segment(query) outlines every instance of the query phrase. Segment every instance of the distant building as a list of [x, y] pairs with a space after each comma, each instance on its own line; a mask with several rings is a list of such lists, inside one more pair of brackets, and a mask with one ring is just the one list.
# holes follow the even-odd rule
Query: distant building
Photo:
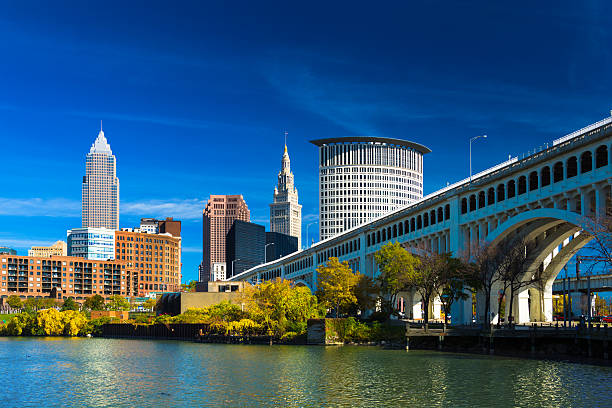
[[265, 253], [264, 249], [266, 240], [265, 227], [260, 225], [239, 220], [235, 220], [228, 233], [226, 242], [227, 252], [226, 261], [228, 269], [227, 279], [231, 277], [253, 267], [264, 263]]
[[94, 260], [110, 260], [115, 259], [115, 230], [104, 228], [95, 228], [78, 228], [67, 231], [67, 240], [68, 256], [74, 256]]
[[128, 282], [132, 292], [136, 296], [144, 296], [153, 292], [179, 292], [182, 277], [181, 248], [181, 237], [172, 237], [169, 233], [155, 234], [143, 232], [122, 230], [115, 232], [115, 259], [127, 262], [132, 273]]
[[210, 281], [224, 281], [227, 277], [227, 264], [224, 262], [220, 262], [216, 263], [213, 263], [211, 277]]
[[105, 228], [119, 230], [119, 181], [116, 174], [116, 160], [101, 128], [95, 141], [86, 157], [86, 173], [83, 178], [82, 189], [82, 228]]
[[140, 229], [139, 227], [140, 232], [153, 233], [153, 234], [162, 233], [169, 233], [175, 237], [181, 237], [181, 221], [172, 219], [174, 217], [168, 217], [164, 220], [158, 220], [154, 218], [141, 218]]
[[141, 218], [140, 226], [139, 230], [141, 231], [139, 232], [144, 232], [153, 234], [157, 234], [159, 231], [158, 220], [157, 220], [153, 218]]
[[33, 246], [28, 252], [28, 256], [35, 257], [40, 257], [63, 256], [68, 256], [67, 243], [63, 241], [57, 241], [56, 243], [50, 246]]
[[113, 260], [109, 261], [89, 260], [78, 257], [55, 256], [49, 257], [37, 257], [9, 255], [0, 257], [1, 276], [9, 278], [1, 281], [0, 292], [0, 297], [6, 297], [14, 294], [24, 297], [46, 297], [51, 296], [59, 299], [72, 297], [79, 302], [91, 296], [96, 295], [107, 297], [114, 295], [131, 296], [127, 283], [131, 274], [126, 262]]
[[4, 254], [15, 255], [17, 254], [17, 251], [11, 248], [3, 246], [0, 246], [0, 254]]
[[297, 189], [294, 185], [294, 176], [290, 168], [290, 159], [287, 150], [287, 146], [285, 145], [284, 152], [281, 163], [281, 170], [278, 175], [278, 183], [274, 191], [273, 202], [270, 206], [270, 231], [277, 232], [296, 237], [298, 241], [298, 248], [300, 248], [301, 242], [301, 211], [302, 207], [298, 202], [298, 193]]
[[276, 232], [266, 232], [266, 254], [265, 261], [269, 262], [290, 254], [298, 250], [298, 238], [296, 237]]
[[176, 238], [181, 236], [181, 220], [174, 220], [173, 217], [168, 217], [164, 220], [158, 220], [159, 226], [159, 233], [169, 233]]
[[226, 236], [235, 220], [250, 221], [250, 212], [242, 195], [211, 195], [209, 200], [203, 212], [203, 261], [202, 268], [199, 280], [205, 282], [210, 280], [213, 263], [226, 262]]
[[319, 147], [319, 239], [323, 240], [409, 204], [423, 197], [423, 155], [430, 152], [428, 148], [420, 144], [406, 140], [377, 137], [344, 137], [313, 140], [312, 143]]

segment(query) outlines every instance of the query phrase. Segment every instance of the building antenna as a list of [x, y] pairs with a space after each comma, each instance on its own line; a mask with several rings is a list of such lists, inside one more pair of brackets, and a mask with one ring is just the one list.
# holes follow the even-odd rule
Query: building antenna
[[101, 119], [100, 129], [101, 133], [103, 130], [102, 121]]

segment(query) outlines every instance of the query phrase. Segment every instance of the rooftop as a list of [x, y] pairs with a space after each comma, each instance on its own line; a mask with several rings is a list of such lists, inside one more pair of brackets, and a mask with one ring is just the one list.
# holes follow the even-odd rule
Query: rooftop
[[369, 136], [350, 136], [348, 137], [342, 137], [318, 139], [309, 141], [313, 144], [320, 147], [321, 146], [331, 144], [367, 143], [380, 144], [387, 144], [405, 147], [421, 152], [423, 154], [431, 153], [431, 150], [425, 146], [421, 144], [407, 140], [392, 138]]

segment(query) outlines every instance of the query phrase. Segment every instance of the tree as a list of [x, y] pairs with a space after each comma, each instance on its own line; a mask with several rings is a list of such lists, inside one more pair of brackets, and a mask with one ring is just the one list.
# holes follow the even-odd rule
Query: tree
[[71, 310], [74, 311], [79, 311], [80, 308], [78, 303], [76, 303], [72, 297], [69, 297], [65, 299], [63, 304], [61, 308], [61, 311]]
[[514, 322], [513, 311], [513, 303], [515, 295], [523, 288], [534, 285], [538, 286], [543, 292], [545, 282], [543, 274], [545, 269], [539, 270], [539, 267], [532, 271], [528, 270], [529, 263], [531, 260], [529, 252], [532, 246], [527, 243], [524, 238], [510, 240], [501, 248], [506, 255], [507, 261], [504, 263], [505, 269], [501, 271], [503, 275], [503, 280], [509, 282], [510, 293], [510, 297], [508, 309], [508, 326], [512, 327]]
[[429, 306], [432, 300], [441, 293], [442, 289], [453, 276], [453, 271], [457, 266], [450, 254], [439, 254], [425, 251], [421, 251], [420, 261], [413, 271], [408, 277], [408, 285], [415, 288], [421, 297], [423, 303], [424, 315], [424, 327], [426, 332], [428, 328], [429, 312]]
[[496, 246], [489, 243], [481, 243], [473, 248], [472, 255], [473, 262], [470, 265], [469, 269], [471, 277], [478, 289], [481, 289], [485, 298], [485, 303], [483, 321], [483, 327], [488, 330], [490, 329], [490, 311], [491, 309], [490, 298], [493, 286], [499, 281], [500, 276], [497, 272], [506, 258], [503, 252]]
[[23, 307], [23, 303], [20, 297], [16, 295], [12, 295], [8, 297], [7, 302], [9, 306], [13, 309], [20, 309]]
[[337, 317], [341, 311], [347, 311], [358, 302], [354, 292], [354, 288], [357, 284], [358, 280], [358, 276], [351, 270], [347, 262], [339, 262], [338, 258], [331, 257], [325, 265], [317, 268], [317, 290], [316, 295], [319, 300], [329, 308], [334, 308], [336, 317]]
[[[321, 310], [317, 297], [312, 295], [307, 287], [299, 286], [292, 286], [291, 281], [276, 278], [275, 280], [264, 282], [256, 286], [247, 286], [244, 292], [243, 299], [253, 320], [264, 326], [269, 334], [283, 335], [288, 327], [294, 331], [305, 331], [307, 319], [319, 317]], [[231, 321], [237, 321], [241, 318], [235, 318]]]
[[195, 292], [195, 289], [197, 282], [198, 281], [192, 280], [187, 284], [181, 284], [181, 291], [184, 292]]
[[475, 284], [470, 281], [467, 266], [461, 259], [455, 258], [449, 258], [447, 267], [441, 271], [444, 275], [442, 281], [440, 298], [445, 316], [444, 323], [445, 329], [448, 324], [448, 318], [451, 312], [452, 304], [456, 301], [465, 301], [472, 297], [470, 290]]
[[110, 299], [106, 306], [107, 310], [120, 311], [129, 311], [131, 307], [129, 302], [123, 297], [119, 295], [113, 295]]
[[379, 298], [380, 288], [378, 282], [368, 276], [359, 273], [357, 283], [353, 290], [357, 301], [355, 305], [356, 309], [363, 314], [366, 311], [373, 308]]
[[157, 301], [153, 298], [149, 298], [143, 303], [143, 307], [147, 309], [154, 310], [155, 310]]
[[24, 303], [25, 307], [32, 310], [37, 310], [57, 307], [58, 303], [56, 299], [52, 298], [28, 298]]
[[92, 311], [98, 311], [105, 310], [104, 298], [97, 294], [93, 296], [92, 296], [85, 300], [84, 304], [83, 302], [83, 307]]
[[410, 281], [410, 276], [414, 273], [415, 267], [419, 264], [419, 260], [413, 256], [397, 242], [393, 243], [390, 242], [381, 247], [381, 249], [375, 253], [375, 260], [379, 267], [380, 271], [378, 278], [381, 293], [384, 297], [382, 304], [383, 312], [387, 317], [396, 312], [395, 307], [398, 293], [408, 288]]

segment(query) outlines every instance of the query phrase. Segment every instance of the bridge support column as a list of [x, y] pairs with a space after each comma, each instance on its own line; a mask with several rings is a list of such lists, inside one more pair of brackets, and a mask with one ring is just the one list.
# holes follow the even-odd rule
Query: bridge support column
[[430, 301], [430, 312], [429, 314], [430, 318], [435, 319], [441, 319], [442, 304], [439, 297], [437, 295], [435, 298]]
[[472, 297], [471, 292], [467, 291], [468, 299], [455, 301], [451, 306], [451, 325], [466, 325], [471, 323], [472, 319]]
[[586, 315], [586, 296], [579, 292], [571, 292], [571, 311], [573, 316], [577, 316]]
[[415, 291], [411, 291], [407, 299], [408, 299], [407, 306], [410, 307], [410, 310], [407, 310], [409, 316], [413, 319], [423, 319], [422, 310], [422, 303], [419, 295]]
[[520, 324], [524, 323], [528, 323], [530, 320], [530, 309], [529, 304], [530, 302], [528, 289], [525, 289], [516, 296], [513, 302], [514, 313], [514, 318], [515, 322]]

